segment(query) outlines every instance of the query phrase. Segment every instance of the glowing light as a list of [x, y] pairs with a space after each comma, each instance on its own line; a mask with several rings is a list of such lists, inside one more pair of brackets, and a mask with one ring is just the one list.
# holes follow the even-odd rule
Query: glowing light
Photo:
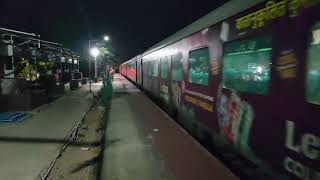
[[90, 50], [90, 54], [94, 57], [97, 57], [100, 53], [101, 52], [97, 49], [99, 48], [93, 48]]
[[258, 66], [256, 71], [259, 73], [262, 73], [262, 67], [260, 66]]
[[107, 41], [109, 41], [109, 37], [108, 36], [104, 36], [104, 40]]

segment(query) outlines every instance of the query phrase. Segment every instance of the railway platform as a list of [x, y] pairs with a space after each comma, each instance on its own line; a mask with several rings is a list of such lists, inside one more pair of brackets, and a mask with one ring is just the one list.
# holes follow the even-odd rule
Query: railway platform
[[217, 159], [204, 148], [171, 118], [131, 83], [120, 74], [115, 74], [113, 84], [113, 96], [107, 116], [108, 123], [105, 136], [105, 146], [103, 153], [101, 172], [101, 179], [120, 180], [177, 180], [235, 180], [239, 179]]
[[[67, 91], [65, 95], [47, 104], [45, 104], [33, 110], [30, 115], [23, 120], [6, 122], [0, 122], [0, 157], [1, 161], [0, 166], [0, 180], [35, 180], [41, 171], [49, 166], [52, 161], [56, 158], [65, 142], [70, 131], [81, 119], [84, 113], [86, 112], [93, 100], [93, 96], [89, 91], [89, 85], [86, 85], [79, 89], [74, 91]], [[92, 92], [96, 95], [101, 88], [103, 83], [96, 83], [92, 85]], [[6, 113], [12, 115], [13, 113]]]

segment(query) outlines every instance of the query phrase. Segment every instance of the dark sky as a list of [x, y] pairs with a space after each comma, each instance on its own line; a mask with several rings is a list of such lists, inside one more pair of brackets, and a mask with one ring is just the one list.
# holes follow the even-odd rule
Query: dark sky
[[115, 0], [111, 1], [105, 0], [1, 0], [0, 23], [0, 27], [11, 28], [23, 31], [39, 33], [43, 39], [62, 43], [69, 48], [84, 52], [87, 47], [89, 37], [94, 38], [101, 38], [104, 33], [108, 34], [112, 38], [111, 44], [120, 56], [123, 62], [143, 51], [206, 14], [221, 4], [226, 0], [199, 0], [195, 1], [171, 0], [151, 1], [153, 0], [142, 0], [138, 1], [132, 0]]

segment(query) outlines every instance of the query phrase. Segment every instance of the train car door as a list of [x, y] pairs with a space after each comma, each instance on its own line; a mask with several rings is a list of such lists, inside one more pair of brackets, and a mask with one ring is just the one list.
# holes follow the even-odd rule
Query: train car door
[[125, 75], [128, 79], [128, 63], [126, 63], [125, 65], [124, 63]]
[[169, 111], [170, 99], [170, 92], [171, 86], [169, 72], [169, 66], [170, 58], [169, 56], [165, 56], [160, 58], [160, 75], [159, 79], [160, 85], [160, 97], [162, 105], [167, 111]]
[[182, 54], [181, 53], [177, 53], [179, 54], [175, 54], [170, 57], [170, 58], [169, 79], [171, 80], [170, 85], [171, 83], [170, 93], [171, 91], [171, 108], [173, 112], [173, 113], [178, 112], [180, 107], [181, 107], [182, 85], [183, 75]]
[[135, 63], [135, 79], [137, 84], [139, 84], [138, 73], [139, 73], [138, 68], [138, 62], [137, 61], [139, 60], [136, 60]]
[[149, 61], [151, 69], [151, 74], [150, 85], [151, 95], [155, 98], [159, 98], [160, 96], [160, 76], [159, 72], [160, 70], [159, 66], [160, 62], [160, 58], [153, 58]]

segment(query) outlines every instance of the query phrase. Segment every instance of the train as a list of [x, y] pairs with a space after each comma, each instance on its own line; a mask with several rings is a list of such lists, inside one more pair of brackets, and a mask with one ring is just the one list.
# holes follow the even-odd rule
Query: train
[[320, 9], [319, 0], [232, 0], [219, 7], [190, 25], [179, 31], [126, 62], [120, 65], [119, 72], [139, 87], [171, 115], [175, 117], [176, 121], [201, 143], [212, 148], [213, 153], [229, 166], [248, 179], [276, 179], [287, 180], [291, 179], [314, 180], [320, 180]]

